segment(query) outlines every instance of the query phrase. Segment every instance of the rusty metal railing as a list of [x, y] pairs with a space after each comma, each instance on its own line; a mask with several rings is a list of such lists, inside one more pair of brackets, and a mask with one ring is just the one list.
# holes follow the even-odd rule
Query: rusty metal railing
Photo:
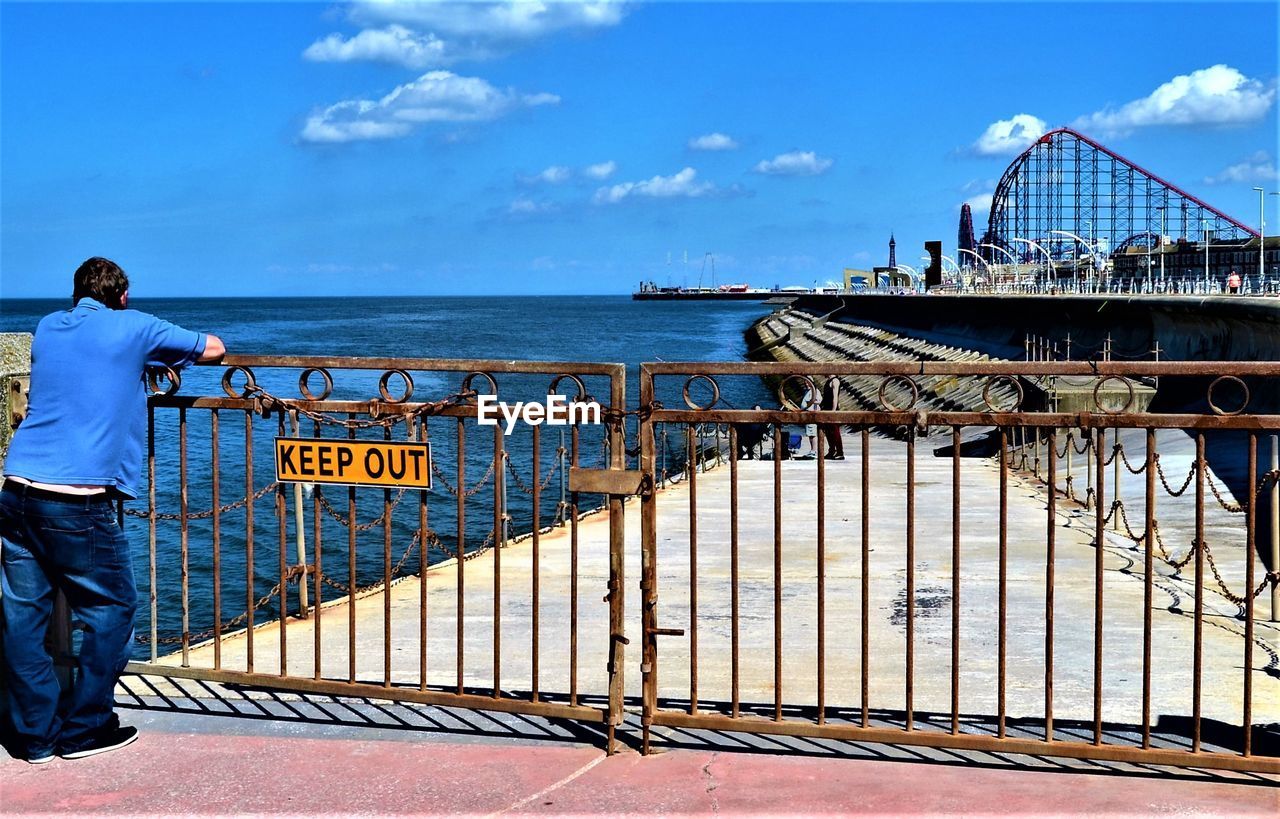
[[[641, 567], [644, 749], [660, 728], [694, 728], [1153, 764], [1280, 772], [1280, 737], [1264, 725], [1280, 720], [1279, 631], [1259, 613], [1266, 589], [1277, 595], [1275, 500], [1280, 470], [1259, 468], [1259, 447], [1280, 431], [1280, 364], [1160, 362], [651, 363], [641, 366], [640, 468], [656, 486], [668, 428], [728, 425], [729, 470], [687, 470], [682, 483], [642, 498]], [[717, 403], [724, 383], [734, 379], [764, 379], [776, 388], [779, 409], [729, 410]], [[812, 463], [780, 457], [790, 425], [817, 424], [817, 457]], [[1027, 394], [1049, 377], [1076, 379], [1076, 405], [1064, 412], [1054, 399], [1034, 407]], [[772, 431], [774, 458], [739, 462], [738, 436], [751, 423]], [[803, 401], [834, 377], [853, 398], [833, 409], [810, 409]], [[1158, 377], [1164, 412], [1136, 404], [1144, 379]], [[844, 461], [821, 457], [836, 438], [848, 438]], [[685, 407], [658, 407], [654, 397], [680, 391]], [[1127, 509], [1144, 519], [1142, 532], [1133, 531]], [[696, 463], [690, 430], [686, 463]]]
[[[623, 498], [606, 496], [602, 511], [609, 516], [608, 554], [585, 556], [601, 564], [585, 575], [579, 548], [580, 493], [567, 479], [582, 466], [625, 467], [622, 416], [607, 413], [600, 427], [569, 426], [549, 447], [541, 426], [521, 427], [516, 435], [477, 427], [476, 393], [496, 393], [501, 400], [534, 400], [567, 391], [583, 401], [597, 388], [606, 407], [625, 407], [625, 372], [620, 364], [237, 355], [187, 372], [184, 386], [172, 372], [153, 375], [149, 407], [148, 508], [133, 514], [146, 520], [148, 535], [144, 652], [132, 672], [328, 694], [375, 697], [600, 722], [607, 726], [610, 750], [622, 717], [623, 629]], [[308, 492], [270, 477], [272, 436], [431, 442], [433, 490], [318, 486]], [[579, 656], [579, 633], [584, 627], [608, 631], [590, 644], [607, 647], [604, 655]], [[522, 589], [503, 578], [504, 557], [521, 562]], [[529, 541], [514, 557], [506, 547], [518, 540]], [[598, 579], [604, 588], [583, 587], [583, 579]], [[549, 605], [564, 616], [544, 619]]]

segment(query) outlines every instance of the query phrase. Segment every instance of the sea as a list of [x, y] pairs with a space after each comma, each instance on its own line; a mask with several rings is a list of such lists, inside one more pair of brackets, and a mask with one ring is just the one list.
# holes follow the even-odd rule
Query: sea
[[[254, 355], [610, 362], [627, 365], [627, 407], [636, 407], [642, 361], [741, 361], [747, 351], [744, 331], [773, 308], [745, 301], [635, 301], [625, 296], [494, 296], [486, 297], [194, 298], [131, 299], [130, 306], [191, 329], [216, 333], [232, 353]], [[284, 421], [227, 409], [218, 411], [218, 445], [214, 448], [212, 411], [192, 409], [186, 412], [187, 566], [187, 629], [193, 640], [206, 635], [216, 619], [229, 628], [240, 624], [252, 588], [257, 623], [279, 616], [280, 551], [289, 565], [297, 562], [292, 486], [282, 493], [270, 490], [252, 502], [253, 563], [249, 568], [248, 493], [259, 494], [274, 480], [273, 440]], [[494, 435], [490, 429], [464, 425], [464, 526], [457, 526], [458, 425], [453, 419], [435, 418], [427, 423], [436, 475], [432, 491], [403, 493], [367, 488], [356, 489], [357, 587], [379, 582], [391, 564], [395, 574], [413, 573], [418, 564], [419, 505], [424, 503], [428, 516], [428, 562], [447, 560], [459, 547], [471, 552], [494, 542]], [[576, 447], [564, 428], [543, 427], [537, 478], [532, 464], [532, 431], [523, 425], [502, 441], [510, 462], [504, 475], [510, 538], [531, 531], [535, 517], [530, 489], [536, 479], [542, 487], [537, 519], [543, 527], [564, 512], [566, 468]], [[314, 562], [317, 519], [327, 581], [321, 589], [326, 599], [341, 595], [351, 579], [347, 571], [347, 489], [318, 490], [327, 504], [317, 504], [310, 489], [303, 499], [308, 562]], [[183, 631], [182, 530], [178, 521], [161, 519], [155, 534], [156, 637], [171, 641]], [[155, 411], [156, 511], [173, 516], [179, 511], [183, 457], [177, 409]], [[126, 505], [124, 524], [132, 546], [140, 596], [136, 657], [150, 654], [152, 549], [145, 490], [142, 498]], [[32, 332], [43, 315], [70, 307], [69, 300], [0, 300], [0, 332]], [[537, 376], [496, 376], [500, 400], [537, 400], [557, 374], [574, 372], [568, 363]], [[720, 406], [745, 407], [777, 403], [763, 384], [754, 378], [721, 379]], [[334, 399], [366, 400], [377, 397], [378, 372], [345, 371], [334, 371]], [[414, 373], [413, 401], [441, 400], [459, 392], [463, 373]], [[223, 367], [195, 367], [183, 373], [179, 396], [222, 396]], [[258, 368], [256, 382], [273, 395], [298, 399], [298, 368]], [[606, 456], [601, 428], [582, 428], [576, 448], [580, 466], [602, 465]], [[682, 432], [662, 439], [662, 464], [675, 470], [689, 449]], [[217, 516], [220, 571], [213, 573], [213, 462], [218, 465], [218, 506], [240, 503]], [[670, 378], [658, 383], [658, 398], [667, 406], [683, 406], [684, 379]], [[303, 419], [300, 435], [346, 437], [344, 427]], [[588, 394], [608, 404], [608, 382], [599, 377], [583, 378]], [[388, 561], [380, 515], [392, 500], [392, 551]], [[694, 382], [689, 396], [702, 405], [709, 399], [706, 382]], [[635, 463], [635, 419], [628, 428], [629, 462]], [[603, 497], [582, 496], [579, 513], [601, 504]], [[359, 430], [358, 438], [382, 438], [382, 428]], [[296, 606], [296, 583], [290, 583], [285, 605]], [[223, 600], [218, 612], [212, 603], [215, 582]], [[400, 424], [389, 434], [402, 439], [409, 432]], [[252, 450], [252, 476], [248, 476], [246, 450]], [[401, 381], [393, 377], [388, 389], [401, 391]]]

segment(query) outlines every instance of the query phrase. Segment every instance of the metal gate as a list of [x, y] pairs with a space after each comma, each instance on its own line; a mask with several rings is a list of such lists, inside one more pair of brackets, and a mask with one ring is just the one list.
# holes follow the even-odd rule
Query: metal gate
[[[894, 361], [840, 363], [650, 363], [641, 367], [640, 458], [647, 484], [669, 487], [642, 499], [643, 728], [645, 752], [659, 727], [753, 732], [968, 750], [1271, 772], [1280, 771], [1274, 728], [1259, 727], [1280, 719], [1280, 672], [1258, 629], [1275, 645], [1276, 627], [1254, 612], [1280, 577], [1255, 559], [1280, 473], [1258, 469], [1259, 438], [1280, 431], [1280, 415], [1252, 413], [1250, 405], [1276, 406], [1280, 364]], [[1134, 399], [1157, 377], [1203, 399], [1200, 412], [1150, 413]], [[729, 381], [762, 378], [775, 387], [779, 409], [733, 409], [719, 401]], [[779, 441], [813, 438], [815, 460], [765, 458], [754, 439], [763, 430]], [[1233, 502], [1208, 465], [1222, 446], [1246, 469]], [[816, 409], [804, 396], [818, 397], [827, 379], [838, 379], [846, 398], [837, 409]], [[684, 406], [665, 408], [654, 399], [682, 395]], [[1181, 463], [1162, 447], [1193, 447]], [[837, 438], [845, 458], [823, 458]]]
[[[228, 356], [220, 367], [204, 367], [153, 376], [149, 408], [148, 509], [128, 514], [145, 519], [149, 535], [147, 577], [142, 590], [139, 660], [128, 665], [131, 672], [306, 692], [388, 699], [606, 723], [612, 751], [614, 729], [622, 720], [623, 624], [623, 504], [621, 495], [601, 494], [600, 475], [625, 466], [622, 415], [611, 410], [625, 405], [625, 372], [621, 365], [566, 362], [255, 356]], [[271, 445], [272, 437], [430, 442], [434, 486], [429, 490], [286, 484], [273, 479]], [[606, 409], [596, 425], [577, 418], [565, 426], [478, 427], [477, 395], [490, 394], [505, 402], [537, 401], [553, 394], [591, 403], [594, 391]], [[580, 553], [579, 528], [607, 525], [607, 548]], [[516, 540], [528, 540], [527, 549], [504, 549]]]

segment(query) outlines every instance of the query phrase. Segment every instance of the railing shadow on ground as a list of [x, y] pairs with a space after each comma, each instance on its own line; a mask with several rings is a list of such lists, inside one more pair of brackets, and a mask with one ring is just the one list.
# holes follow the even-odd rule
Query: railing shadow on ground
[[[415, 734], [470, 742], [500, 740], [588, 745], [604, 752], [607, 745], [606, 726], [570, 720], [358, 697], [331, 696], [175, 678], [128, 674], [121, 678], [116, 704], [118, 710], [187, 717], [222, 718], [312, 726], [342, 738], [368, 739], [364, 731], [393, 732], [403, 739]], [[1266, 774], [983, 751], [975, 751], [813, 737], [655, 726], [651, 735], [651, 751], [684, 750], [894, 762], [1017, 771], [1031, 771], [1133, 777], [1163, 777], [1171, 780], [1276, 787], [1280, 779]], [[1152, 726], [1152, 746], [1180, 749], [1191, 747], [1191, 724], [1189, 719], [1164, 717]], [[618, 745], [638, 753], [643, 746], [639, 698], [627, 698], [624, 723], [617, 730]], [[1205, 720], [1201, 735], [1206, 748], [1238, 753], [1238, 727]], [[1092, 722], [1055, 720], [1055, 739], [1088, 741]], [[1043, 720], [1008, 718], [1005, 724], [1010, 737], [1042, 738]], [[1141, 734], [1140, 727], [1121, 723], [1103, 723], [1104, 742], [1133, 743]], [[1254, 733], [1254, 753], [1275, 755], [1280, 749], [1280, 724]], [[916, 731], [946, 733], [951, 714], [915, 711]], [[961, 733], [996, 733], [994, 715], [963, 715]], [[868, 713], [871, 727], [903, 727], [905, 712], [872, 708]], [[826, 722], [857, 724], [862, 714], [858, 709], [827, 708]], [[743, 705], [742, 714], [768, 719], [774, 713], [772, 704]], [[788, 718], [816, 719], [816, 708], [796, 706], [786, 709]], [[662, 709], [687, 710], [688, 700], [661, 699]], [[700, 701], [701, 710], [728, 712], [729, 704]], [[582, 696], [582, 704], [601, 706], [604, 697]], [[7, 735], [2, 745], [13, 755]], [[528, 696], [528, 692], [512, 691], [511, 696]]]

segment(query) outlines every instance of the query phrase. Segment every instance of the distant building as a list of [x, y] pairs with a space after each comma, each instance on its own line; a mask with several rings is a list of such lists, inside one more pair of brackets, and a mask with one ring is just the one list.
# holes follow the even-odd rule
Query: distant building
[[891, 232], [891, 237], [889, 241], [889, 248], [888, 263], [887, 267], [891, 269], [896, 268], [896, 242], [893, 234]]
[[[1153, 278], [1159, 278], [1162, 258], [1166, 278], [1204, 278], [1206, 257], [1204, 243], [1193, 240], [1179, 239], [1152, 249], [1150, 254], [1151, 274]], [[1224, 279], [1234, 270], [1243, 276], [1253, 276], [1258, 274], [1259, 238], [1254, 237], [1247, 239], [1238, 239], [1211, 241], [1208, 250], [1209, 279], [1218, 280]], [[1113, 276], [1120, 278], [1147, 278], [1147, 253], [1146, 246], [1134, 245], [1112, 256]], [[1265, 270], [1267, 276], [1280, 278], [1280, 237], [1267, 236], [1265, 250]]]

